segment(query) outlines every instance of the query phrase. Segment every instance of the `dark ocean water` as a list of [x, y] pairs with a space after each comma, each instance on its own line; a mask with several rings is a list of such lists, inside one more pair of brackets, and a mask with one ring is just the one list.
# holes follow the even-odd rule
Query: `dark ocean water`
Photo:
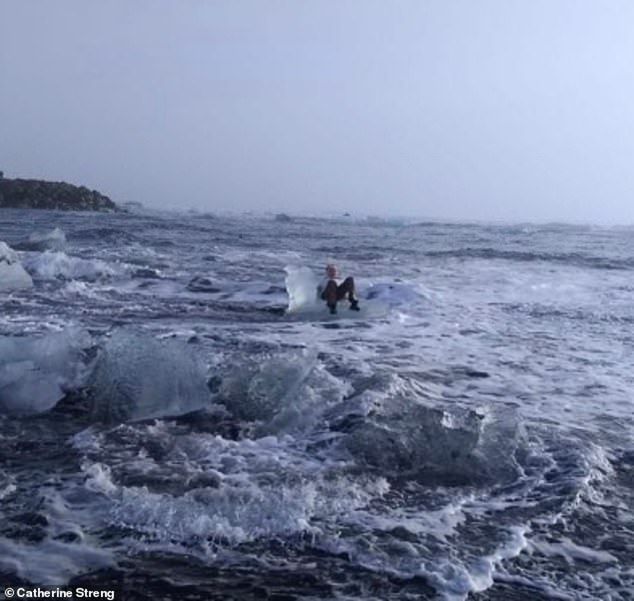
[[[315, 599], [634, 600], [634, 229], [557, 225], [481, 225], [297, 218], [288, 223], [265, 217], [158, 214], [94, 215], [4, 210], [0, 215], [0, 239], [15, 249], [34, 287], [0, 294], [0, 583], [114, 588], [122, 599]], [[286, 272], [319, 274], [330, 259], [356, 278], [364, 311], [357, 315], [342, 303], [336, 318], [317, 310], [287, 314]]]

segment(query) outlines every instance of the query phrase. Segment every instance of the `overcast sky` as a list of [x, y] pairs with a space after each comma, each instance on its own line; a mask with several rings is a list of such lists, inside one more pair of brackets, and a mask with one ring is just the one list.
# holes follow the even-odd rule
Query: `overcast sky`
[[353, 1], [55, 0], [2, 0], [0, 7], [0, 168], [6, 175], [63, 180], [96, 188], [118, 201], [136, 200], [155, 207], [279, 211], [298, 213], [344, 212], [473, 220], [556, 221], [634, 223], [634, 2], [630, 0], [523, 0]]

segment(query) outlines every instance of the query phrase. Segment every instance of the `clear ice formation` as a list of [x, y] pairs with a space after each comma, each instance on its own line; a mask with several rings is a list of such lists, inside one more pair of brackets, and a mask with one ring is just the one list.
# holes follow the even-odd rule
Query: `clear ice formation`
[[20, 289], [31, 288], [33, 285], [32, 279], [22, 266], [19, 260], [17, 253], [4, 242], [0, 241], [0, 292], [7, 292]]
[[88, 384], [93, 404], [93, 415], [96, 419], [110, 423], [180, 415], [204, 408], [210, 404], [210, 393], [207, 387], [205, 370], [186, 343], [176, 340], [158, 340], [151, 335], [122, 329], [114, 332], [104, 345], [88, 380]]
[[80, 385], [85, 373], [85, 366], [82, 360], [83, 349], [88, 343], [84, 334], [72, 327], [65, 331], [49, 333], [43, 336], [0, 336], [0, 412], [15, 415], [35, 414], [47, 411], [56, 405], [65, 395], [67, 391]]

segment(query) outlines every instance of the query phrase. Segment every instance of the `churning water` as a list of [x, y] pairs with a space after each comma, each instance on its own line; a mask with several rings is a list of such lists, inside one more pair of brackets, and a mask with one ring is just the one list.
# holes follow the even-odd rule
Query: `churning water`
[[[512, 226], [311, 219], [236, 218], [170, 214], [97, 215], [5, 211], [0, 216], [0, 240], [6, 242], [0, 264], [0, 574], [5, 584], [80, 585], [118, 589], [128, 599], [396, 599], [633, 600], [634, 568], [634, 229], [560, 226]], [[343, 302], [336, 317], [317, 311], [287, 313], [286, 275], [320, 271], [331, 260], [356, 279], [365, 312], [355, 314]]]

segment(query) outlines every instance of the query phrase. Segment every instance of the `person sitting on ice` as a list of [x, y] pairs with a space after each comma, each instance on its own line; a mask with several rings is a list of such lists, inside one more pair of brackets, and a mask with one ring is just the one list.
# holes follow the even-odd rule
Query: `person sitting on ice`
[[329, 263], [326, 267], [326, 275], [318, 287], [318, 294], [321, 300], [325, 300], [331, 314], [337, 314], [337, 302], [347, 297], [350, 303], [350, 310], [360, 311], [359, 303], [356, 294], [354, 280], [352, 277], [347, 277], [340, 285], [337, 280], [338, 276], [338, 271], [336, 265]]

